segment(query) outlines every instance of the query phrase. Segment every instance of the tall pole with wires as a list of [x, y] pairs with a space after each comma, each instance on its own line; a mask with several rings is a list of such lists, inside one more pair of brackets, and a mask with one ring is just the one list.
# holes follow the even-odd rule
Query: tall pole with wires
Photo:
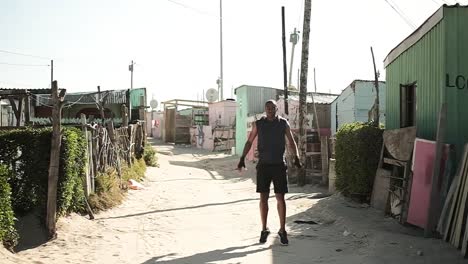
[[129, 95], [128, 100], [129, 116], [129, 120], [133, 119], [132, 118], [132, 112], [131, 99], [131, 95], [133, 87], [133, 76], [134, 66], [135, 64], [133, 60], [132, 60], [130, 65], [129, 66], [129, 70], [131, 73], [131, 79]]
[[53, 72], [54, 68], [53, 64], [53, 60], [51, 60], [51, 66], [50, 64], [51, 68], [51, 86], [52, 88], [53, 78]]
[[220, 74], [219, 87], [220, 93], [219, 91], [220, 101], [221, 101], [224, 99], [223, 94], [223, 81], [224, 83], [223, 74], [223, 26], [222, 19], [223, 21], [222, 4], [222, 0], [220, 0]]

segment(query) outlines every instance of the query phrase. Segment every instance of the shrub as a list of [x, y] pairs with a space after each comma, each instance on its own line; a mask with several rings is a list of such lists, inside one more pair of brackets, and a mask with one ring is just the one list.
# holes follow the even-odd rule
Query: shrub
[[336, 180], [335, 184], [337, 189], [346, 195], [358, 195], [368, 197], [372, 191], [373, 182], [379, 161], [382, 144], [382, 136], [383, 130], [370, 124], [358, 122], [344, 125], [338, 132], [336, 136], [336, 145], [335, 149], [336, 161]]
[[146, 165], [144, 159], [135, 159], [131, 167], [126, 166], [122, 163], [121, 175], [122, 179], [120, 179], [116, 170], [112, 168], [103, 173], [99, 174], [96, 178], [96, 193], [89, 195], [89, 203], [92, 209], [96, 211], [103, 211], [114, 207], [122, 203], [125, 193], [122, 189], [126, 189], [127, 183], [130, 179], [140, 181], [145, 177]]
[[101, 211], [112, 208], [118, 205], [123, 201], [124, 195], [123, 191], [120, 188], [120, 180], [117, 173], [114, 169], [109, 169], [104, 173], [100, 173], [96, 178], [96, 192], [89, 196], [89, 202], [91, 207], [96, 211]]
[[[26, 213], [39, 206], [44, 214], [47, 202], [48, 171], [49, 167], [51, 140], [52, 132], [51, 128], [29, 128], [27, 129], [21, 129], [9, 130], [0, 132], [0, 144], [2, 147], [0, 154], [0, 163], [11, 169], [12, 173], [12, 177], [8, 180], [11, 187], [12, 194], [12, 203], [14, 212], [21, 215]], [[58, 183], [57, 212], [61, 215], [74, 211], [77, 212], [83, 208], [84, 195], [82, 178], [84, 174], [85, 154], [84, 136], [79, 129], [71, 128], [63, 128], [62, 143], [60, 166]]]
[[11, 250], [18, 242], [18, 235], [15, 229], [14, 224], [14, 214], [11, 202], [11, 189], [7, 179], [11, 177], [11, 172], [4, 166], [0, 166], [0, 241], [4, 244], [6, 248]]
[[59, 215], [64, 215], [73, 212], [83, 212], [85, 207], [84, 180], [86, 160], [86, 140], [82, 131], [76, 128], [65, 128], [62, 133], [62, 146], [60, 162], [60, 173], [58, 185], [58, 191], [57, 202], [58, 206], [57, 211]]
[[153, 147], [149, 144], [147, 144], [144, 149], [144, 151], [143, 158], [147, 166], [156, 167], [158, 167], [158, 162], [156, 154], [156, 152]]

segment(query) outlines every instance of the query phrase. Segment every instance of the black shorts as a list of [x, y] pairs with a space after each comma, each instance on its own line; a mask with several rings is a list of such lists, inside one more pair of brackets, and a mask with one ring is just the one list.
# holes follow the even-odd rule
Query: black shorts
[[257, 185], [256, 192], [261, 193], [269, 193], [271, 183], [273, 180], [274, 190], [275, 193], [287, 193], [288, 191], [287, 170], [287, 166], [284, 164], [258, 164], [256, 168], [257, 168]]

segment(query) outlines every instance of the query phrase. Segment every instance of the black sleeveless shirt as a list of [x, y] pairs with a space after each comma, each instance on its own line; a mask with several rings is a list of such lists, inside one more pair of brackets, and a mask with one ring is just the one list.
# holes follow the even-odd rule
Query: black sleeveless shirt
[[259, 164], [285, 164], [284, 155], [286, 144], [285, 137], [286, 133], [286, 129], [289, 128], [289, 124], [287, 120], [277, 115], [271, 122], [265, 116], [256, 121], [256, 126], [258, 134], [258, 144], [257, 148], [259, 153]]

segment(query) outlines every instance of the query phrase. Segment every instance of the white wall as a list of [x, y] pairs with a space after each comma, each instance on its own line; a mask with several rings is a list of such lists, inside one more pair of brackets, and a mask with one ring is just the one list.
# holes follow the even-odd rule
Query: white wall
[[209, 122], [210, 126], [214, 127], [219, 126], [235, 126], [235, 120], [237, 108], [237, 103], [234, 101], [222, 101], [218, 102], [209, 104]]
[[[374, 104], [376, 93], [374, 82], [356, 82], [356, 121], [363, 122], [368, 122], [368, 112]], [[386, 106], [385, 102], [386, 88], [386, 84], [379, 81], [379, 106], [380, 118], [379, 122], [385, 125], [385, 114]]]
[[[350, 123], [354, 122], [355, 118], [355, 95], [353, 89], [349, 87], [342, 91], [342, 93], [332, 104], [332, 115], [331, 132], [332, 136], [336, 134], [337, 130], [339, 130], [343, 124]], [[338, 118], [338, 127], [336, 127], [336, 118]], [[338, 115], [336, 115], [336, 109], [338, 109]]]

